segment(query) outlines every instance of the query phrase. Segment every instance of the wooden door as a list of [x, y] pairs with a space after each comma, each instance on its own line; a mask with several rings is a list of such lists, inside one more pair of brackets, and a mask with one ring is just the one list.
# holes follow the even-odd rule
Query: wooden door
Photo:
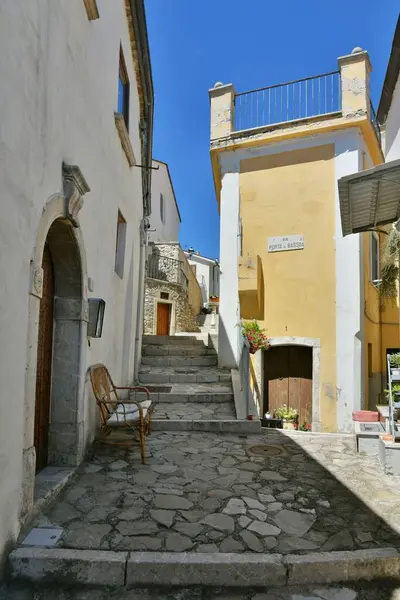
[[268, 411], [273, 415], [276, 408], [284, 404], [288, 404], [289, 376], [289, 346], [276, 346], [264, 353], [264, 381], [265, 385], [264, 392], [264, 413]]
[[46, 243], [44, 250], [42, 267], [43, 269], [43, 292], [40, 304], [37, 361], [36, 389], [35, 406], [34, 441], [36, 453], [36, 473], [46, 466], [48, 461], [48, 438], [50, 407], [51, 383], [52, 358], [53, 326], [54, 282], [54, 277], [53, 266], [50, 251]]
[[299, 416], [299, 424], [306, 422], [311, 424], [312, 416], [312, 349], [304, 346], [276, 346], [264, 353], [264, 412], [269, 411], [272, 415], [276, 408], [284, 404], [297, 409]]
[[299, 417], [298, 419], [299, 425], [304, 423], [311, 424], [312, 418], [312, 348], [301, 346], [291, 346], [289, 353], [289, 390], [288, 405], [293, 408], [297, 409]]
[[157, 303], [157, 335], [169, 335], [170, 329], [170, 309], [171, 305], [166, 303]]

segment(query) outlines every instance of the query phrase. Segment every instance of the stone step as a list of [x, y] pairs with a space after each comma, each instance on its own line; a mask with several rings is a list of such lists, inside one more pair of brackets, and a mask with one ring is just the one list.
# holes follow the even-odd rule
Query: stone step
[[[76, 600], [118, 598], [122, 600], [132, 600], [136, 597], [146, 600], [185, 598], [189, 600], [208, 597], [212, 600], [222, 599], [221, 588], [230, 592], [222, 597], [237, 600], [246, 598], [294, 600], [299, 599], [388, 600], [398, 598], [400, 555], [395, 548], [367, 550], [324, 552], [302, 555], [254, 553], [136, 552], [116, 552], [105, 550], [86, 550], [63, 548], [19, 547], [11, 552], [7, 564], [7, 582], [1, 586], [9, 599], [24, 598], [30, 600], [34, 598]], [[61, 586], [67, 586], [67, 595], [57, 593]], [[57, 586], [56, 590], [43, 587], [40, 593], [37, 586]], [[218, 588], [216, 595], [211, 595], [213, 588]], [[361, 589], [361, 595], [351, 591]], [[184, 593], [186, 586], [190, 590], [189, 594]], [[271, 594], [258, 592], [271, 590]], [[141, 588], [137, 596], [135, 588]], [[205, 589], [208, 594], [198, 593]]]
[[146, 384], [182, 383], [223, 383], [231, 384], [231, 374], [229, 370], [214, 368], [210, 367], [206, 368], [196, 367], [174, 367], [172, 366], [158, 367], [146, 365], [141, 365], [139, 372], [139, 379], [141, 383]]
[[159, 357], [170, 356], [182, 356], [191, 357], [210, 356], [214, 356], [217, 354], [215, 349], [201, 345], [197, 346], [186, 345], [159, 345], [147, 344], [142, 346], [142, 356], [155, 356]]
[[163, 420], [180, 421], [180, 420], [191, 421], [203, 420], [208, 421], [236, 420], [236, 416], [233, 402], [223, 403], [218, 402], [198, 403], [192, 399], [192, 402], [176, 403], [173, 404], [160, 402], [154, 406], [153, 421]]
[[149, 344], [158, 345], [183, 345], [204, 346], [205, 344], [201, 335], [199, 339], [195, 338], [196, 334], [185, 335], [165, 336], [148, 335], [144, 335], [142, 340], [143, 345]]
[[[233, 403], [233, 397], [232, 389], [230, 385], [216, 384], [185, 384], [175, 383], [170, 385], [157, 385], [145, 384], [150, 393], [151, 400], [155, 403], [184, 403], [188, 402], [197, 403]], [[146, 400], [147, 396], [144, 392], [130, 392], [130, 398], [139, 401]]]
[[255, 434], [260, 433], [261, 425], [260, 421], [252, 421], [232, 419], [219, 420], [207, 419], [152, 419], [152, 429], [155, 431], [197, 431], [219, 433]]
[[142, 356], [142, 365], [148, 365], [161, 367], [168, 366], [196, 366], [200, 367], [215, 366], [218, 364], [218, 359], [217, 355], [213, 355], [209, 356]]

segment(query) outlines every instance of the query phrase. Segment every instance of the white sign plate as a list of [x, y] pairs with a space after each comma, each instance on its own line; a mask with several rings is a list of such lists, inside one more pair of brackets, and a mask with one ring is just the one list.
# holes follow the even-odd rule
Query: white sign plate
[[297, 250], [304, 249], [304, 234], [299, 234], [297, 235], [277, 236], [268, 238], [268, 252], [277, 252], [284, 251]]

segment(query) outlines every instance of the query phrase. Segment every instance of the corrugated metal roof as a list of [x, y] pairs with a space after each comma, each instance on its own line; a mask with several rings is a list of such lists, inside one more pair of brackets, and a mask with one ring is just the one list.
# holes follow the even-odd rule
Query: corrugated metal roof
[[364, 231], [390, 223], [396, 222], [400, 217], [400, 160], [396, 160], [359, 173], [343, 177], [338, 182], [341, 216], [343, 235]]

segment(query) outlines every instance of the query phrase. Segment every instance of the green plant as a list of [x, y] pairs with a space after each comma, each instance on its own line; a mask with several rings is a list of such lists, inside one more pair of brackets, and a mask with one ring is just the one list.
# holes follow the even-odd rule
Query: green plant
[[[400, 384], [395, 384], [393, 385], [392, 386], [392, 396], [398, 393], [399, 395], [400, 393]], [[386, 398], [389, 399], [389, 390], [387, 389], [385, 390]]]
[[399, 352], [392, 354], [390, 357], [390, 364], [392, 368], [400, 368], [400, 352]]
[[378, 291], [382, 297], [397, 297], [398, 293], [399, 279], [400, 244], [400, 232], [393, 228], [388, 234], [382, 261], [381, 269], [382, 271], [382, 281]]
[[301, 431], [311, 431], [311, 425], [306, 422], [302, 422], [304, 423], [298, 427], [298, 430]]
[[241, 324], [243, 336], [247, 339], [250, 346], [250, 352], [254, 352], [260, 349], [267, 350], [270, 346], [270, 342], [266, 334], [264, 329], [260, 327], [257, 321], [253, 320], [254, 321], [243, 322]]
[[276, 409], [275, 412], [275, 418], [279, 419], [283, 419], [288, 421], [292, 421], [296, 420], [298, 416], [298, 412], [296, 409], [289, 407], [285, 404]]

